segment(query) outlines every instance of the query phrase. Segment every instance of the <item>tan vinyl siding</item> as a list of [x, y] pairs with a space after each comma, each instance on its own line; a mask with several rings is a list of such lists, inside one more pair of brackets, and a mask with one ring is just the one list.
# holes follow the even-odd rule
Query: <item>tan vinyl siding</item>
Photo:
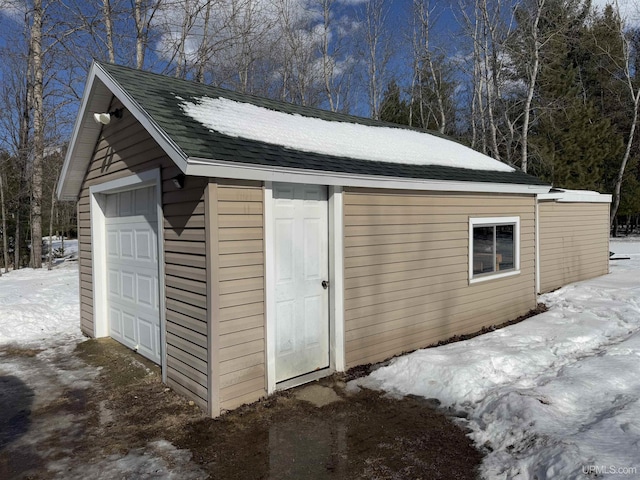
[[212, 231], [216, 261], [213, 262], [217, 303], [213, 305], [215, 329], [217, 337], [214, 342], [216, 364], [215, 369], [219, 379], [219, 411], [229, 410], [245, 403], [254, 401], [266, 395], [266, 339], [264, 309], [265, 301], [264, 272], [263, 187], [259, 182], [220, 180], [214, 185], [217, 227]]
[[609, 203], [576, 203], [542, 202], [539, 204], [540, 280], [541, 293], [548, 292], [573, 282], [584, 280], [609, 273]]
[[[79, 241], [80, 248], [81, 324], [83, 332], [92, 336], [94, 331], [93, 316], [93, 299], [89, 194], [89, 187], [151, 169], [160, 168], [162, 180], [163, 228], [165, 257], [167, 382], [169, 386], [193, 400], [202, 408], [207, 408], [208, 371], [205, 254], [204, 202], [203, 195], [207, 180], [189, 177], [183, 190], [177, 190], [170, 179], [180, 171], [138, 122], [125, 110], [123, 118], [104, 127], [99, 139], [80, 194], [78, 206]], [[120, 103], [114, 103], [113, 108], [121, 107]]]
[[[344, 216], [345, 350], [347, 369], [360, 364], [380, 361], [397, 354], [423, 347], [458, 334], [468, 333], [518, 317], [535, 307], [534, 246], [535, 201], [533, 196], [465, 194], [359, 189], [346, 189], [344, 196]], [[521, 236], [520, 254], [521, 268], [520, 274], [470, 285], [468, 279], [469, 217], [520, 216]]]

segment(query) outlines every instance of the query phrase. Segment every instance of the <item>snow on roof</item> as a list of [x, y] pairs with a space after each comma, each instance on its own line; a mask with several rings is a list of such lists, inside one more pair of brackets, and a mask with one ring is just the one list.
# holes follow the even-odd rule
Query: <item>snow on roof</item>
[[176, 97], [180, 100], [183, 112], [209, 129], [227, 135], [280, 146], [300, 151], [363, 160], [418, 165], [435, 165], [480, 170], [512, 172], [513, 168], [456, 142], [423, 132], [400, 128], [333, 121], [276, 111], [254, 105], [221, 98], [200, 97], [195, 103]]
[[580, 202], [591, 203], [611, 203], [612, 199], [611, 195], [589, 190], [574, 190], [559, 188], [553, 188], [549, 193], [538, 195], [539, 200], [555, 200], [559, 202], [574, 203]]

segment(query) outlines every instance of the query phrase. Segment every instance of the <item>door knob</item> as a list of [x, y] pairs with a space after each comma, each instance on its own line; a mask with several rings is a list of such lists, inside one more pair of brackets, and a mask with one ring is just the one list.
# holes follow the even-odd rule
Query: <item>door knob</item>
[[322, 285], [323, 288], [326, 289], [329, 287], [329, 282], [327, 280], [323, 280], [321, 285]]

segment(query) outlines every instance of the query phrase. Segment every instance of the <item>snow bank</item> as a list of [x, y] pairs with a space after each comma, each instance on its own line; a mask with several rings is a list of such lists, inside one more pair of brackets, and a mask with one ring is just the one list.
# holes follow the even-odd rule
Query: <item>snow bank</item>
[[79, 284], [77, 263], [66, 262], [49, 271], [45, 268], [36, 270], [27, 268], [13, 271], [0, 277], [0, 345], [19, 341], [23, 346], [28, 343], [46, 344], [51, 341], [63, 338], [80, 341], [83, 337], [80, 330], [79, 307]]
[[[519, 478], [523, 479], [582, 478], [587, 474], [603, 476], [640, 475], [640, 347], [640, 241], [623, 253], [631, 254], [632, 260], [613, 262], [611, 275], [568, 286], [541, 298], [550, 307], [549, 311], [518, 324], [467, 341], [415, 352], [395, 360], [352, 385], [381, 389], [396, 395], [412, 394], [440, 400], [444, 406], [466, 412], [472, 438], [477, 446], [488, 451], [481, 471], [486, 478]], [[616, 251], [618, 244], [614, 239], [611, 250]]]
[[186, 101], [178, 97], [186, 114], [209, 129], [223, 134], [281, 146], [297, 150], [354, 159], [417, 165], [437, 165], [480, 170], [511, 172], [514, 168], [455, 142], [426, 133], [400, 128], [365, 126], [361, 124], [331, 121], [280, 112], [223, 98], [202, 97], [195, 103]]

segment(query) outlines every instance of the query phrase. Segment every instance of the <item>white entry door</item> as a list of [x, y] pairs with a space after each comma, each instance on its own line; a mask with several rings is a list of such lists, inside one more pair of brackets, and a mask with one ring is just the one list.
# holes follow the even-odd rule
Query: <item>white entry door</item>
[[105, 210], [107, 294], [107, 312], [110, 336], [155, 362], [160, 364], [160, 326], [158, 272], [157, 234], [158, 228], [155, 188], [149, 187], [106, 195]]
[[296, 184], [273, 184], [273, 193], [275, 269], [275, 329], [276, 333], [275, 358], [276, 383], [324, 368], [329, 367], [328, 262], [328, 207], [326, 187]]

